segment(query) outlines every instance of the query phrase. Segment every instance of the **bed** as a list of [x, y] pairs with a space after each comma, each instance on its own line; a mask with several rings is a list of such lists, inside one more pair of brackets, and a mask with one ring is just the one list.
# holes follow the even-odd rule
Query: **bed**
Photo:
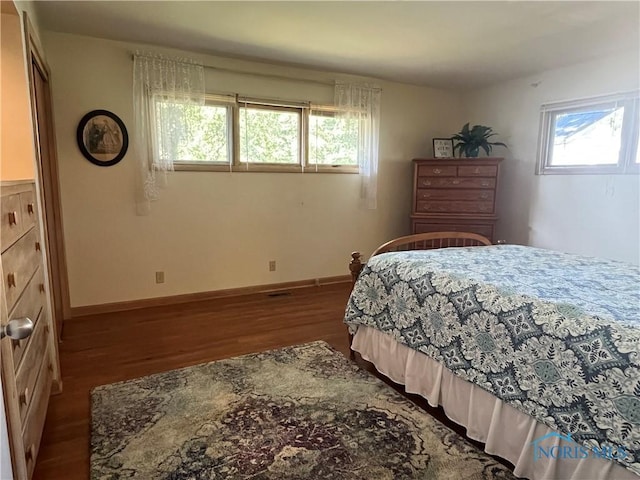
[[390, 379], [405, 386], [406, 391], [423, 395], [432, 406], [441, 405], [449, 418], [466, 427], [468, 436], [485, 444], [485, 451], [503, 457], [515, 466], [514, 474], [529, 479], [640, 479], [640, 270], [634, 265], [516, 245], [493, 245], [483, 236], [457, 232], [438, 232], [406, 236], [382, 245], [364, 265], [356, 251], [352, 255], [351, 270], [355, 283], [344, 314], [353, 349]]

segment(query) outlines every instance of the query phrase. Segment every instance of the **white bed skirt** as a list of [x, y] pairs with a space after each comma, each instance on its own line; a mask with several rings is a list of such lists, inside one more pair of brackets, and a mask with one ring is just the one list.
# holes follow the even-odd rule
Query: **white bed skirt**
[[[377, 370], [395, 382], [404, 385], [407, 392], [421, 395], [434, 407], [441, 405], [450, 419], [466, 428], [468, 437], [485, 443], [485, 452], [505, 458], [515, 466], [514, 472], [517, 476], [537, 480], [640, 480], [639, 476], [612, 461], [596, 458], [576, 459], [566, 458], [556, 459], [543, 457], [534, 461], [532, 441], [553, 432], [553, 430], [524, 413], [517, 410], [476, 385], [456, 376], [438, 362], [397, 342], [388, 335], [366, 326], [360, 326], [353, 340], [352, 348], [366, 360], [374, 364]], [[544, 446], [558, 445], [570, 448], [572, 444], [556, 437], [546, 440]]]

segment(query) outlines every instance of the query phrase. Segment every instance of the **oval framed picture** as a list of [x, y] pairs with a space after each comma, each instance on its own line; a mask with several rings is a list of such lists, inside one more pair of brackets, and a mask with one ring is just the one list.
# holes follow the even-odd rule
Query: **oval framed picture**
[[116, 115], [106, 110], [93, 110], [82, 117], [77, 129], [77, 141], [80, 150], [87, 160], [96, 165], [105, 167], [114, 165], [121, 161], [125, 154], [128, 148], [128, 134], [125, 126], [121, 119]]

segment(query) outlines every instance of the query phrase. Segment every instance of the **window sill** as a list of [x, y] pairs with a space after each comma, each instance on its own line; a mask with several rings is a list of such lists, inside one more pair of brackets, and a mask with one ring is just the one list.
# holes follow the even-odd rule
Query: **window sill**
[[639, 174], [640, 170], [637, 166], [623, 167], [611, 165], [613, 166], [582, 166], [560, 167], [548, 167], [540, 169], [537, 173], [539, 175], [620, 175]]
[[246, 173], [322, 173], [345, 174], [359, 174], [359, 168], [354, 166], [342, 166], [314, 165], [303, 168], [298, 165], [248, 164], [237, 165], [219, 164], [193, 163], [177, 163], [173, 165], [175, 171], [196, 171]]

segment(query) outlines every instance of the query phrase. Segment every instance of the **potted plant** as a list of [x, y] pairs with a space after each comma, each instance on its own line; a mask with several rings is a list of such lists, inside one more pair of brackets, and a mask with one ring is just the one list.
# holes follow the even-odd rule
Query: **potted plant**
[[502, 146], [507, 147], [503, 142], [490, 142], [489, 139], [496, 134], [491, 127], [476, 125], [470, 128], [468, 122], [463, 126], [462, 130], [453, 136], [452, 140], [457, 141], [454, 147], [454, 155], [457, 149], [461, 156], [473, 158], [478, 157], [480, 147], [485, 151], [487, 155], [490, 155], [493, 146]]

